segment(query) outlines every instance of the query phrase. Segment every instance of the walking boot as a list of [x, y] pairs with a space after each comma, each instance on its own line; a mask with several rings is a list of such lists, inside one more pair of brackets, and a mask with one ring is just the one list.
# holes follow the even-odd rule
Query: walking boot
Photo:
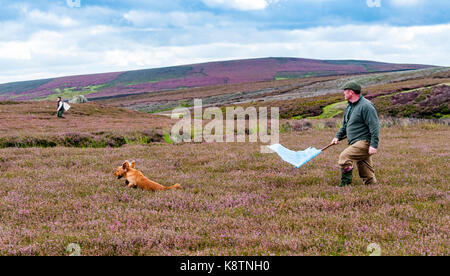
[[353, 168], [354, 167], [347, 167], [349, 168], [345, 168], [341, 169], [341, 181], [339, 187], [344, 187], [352, 184]]

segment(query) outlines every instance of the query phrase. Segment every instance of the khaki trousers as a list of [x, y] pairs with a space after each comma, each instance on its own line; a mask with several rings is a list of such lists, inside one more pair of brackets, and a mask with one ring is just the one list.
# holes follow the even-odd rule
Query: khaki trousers
[[365, 185], [376, 184], [377, 180], [376, 179], [371, 156], [369, 155], [369, 151], [370, 143], [367, 141], [358, 141], [344, 150], [339, 157], [339, 165], [342, 169], [350, 166], [354, 166], [356, 162], [360, 178], [362, 178]]

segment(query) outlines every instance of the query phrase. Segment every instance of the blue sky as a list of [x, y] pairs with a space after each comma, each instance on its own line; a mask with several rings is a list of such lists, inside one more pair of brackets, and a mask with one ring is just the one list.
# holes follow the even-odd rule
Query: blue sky
[[60, 76], [160, 67], [221, 60], [268, 57], [296, 57], [326, 59], [359, 59], [403, 63], [417, 63], [450, 66], [450, 1], [446, 0], [191, 0], [156, 0], [78, 0], [10, 1], [0, 0], [0, 83]]

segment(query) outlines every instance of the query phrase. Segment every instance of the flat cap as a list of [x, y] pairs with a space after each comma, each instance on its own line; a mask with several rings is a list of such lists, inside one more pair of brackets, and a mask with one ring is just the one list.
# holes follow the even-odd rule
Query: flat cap
[[342, 90], [348, 90], [346, 89], [352, 90], [356, 92], [361, 92], [362, 90], [362, 86], [355, 82], [349, 82], [343, 85], [345, 86], [342, 86]]

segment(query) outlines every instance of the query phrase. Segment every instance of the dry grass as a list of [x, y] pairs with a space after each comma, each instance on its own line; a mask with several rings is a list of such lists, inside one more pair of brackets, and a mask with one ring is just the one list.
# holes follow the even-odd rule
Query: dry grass
[[[450, 229], [449, 204], [450, 154], [447, 143], [450, 132], [449, 126], [426, 123], [407, 127], [399, 126], [382, 129], [380, 151], [374, 160], [380, 185], [364, 187], [358, 178], [350, 188], [338, 188], [339, 178], [337, 158], [344, 145], [339, 145], [322, 154], [300, 169], [295, 169], [283, 162], [275, 155], [260, 154], [258, 144], [194, 144], [172, 145], [157, 143], [146, 146], [127, 146], [111, 149], [52, 148], [0, 149], [0, 255], [65, 255], [68, 243], [79, 243], [83, 255], [367, 255], [366, 248], [371, 242], [379, 243], [384, 255], [448, 255]], [[137, 160], [136, 166], [148, 177], [165, 185], [181, 183], [185, 190], [155, 193], [123, 188], [120, 181], [113, 178], [112, 171], [126, 159]], [[292, 149], [303, 149], [310, 146], [320, 147], [329, 143], [337, 129], [312, 129], [308, 131], [283, 133], [281, 139], [282, 144]], [[108, 125], [103, 121], [97, 121], [97, 127], [116, 128], [115, 124]], [[82, 129], [96, 129], [94, 123]], [[117, 114], [116, 120], [121, 121], [122, 115]], [[28, 121], [23, 126], [32, 126]]]
[[193, 99], [202, 99], [212, 105], [217, 106], [222, 106], [231, 102], [246, 100], [259, 99], [263, 97], [274, 96], [294, 91], [299, 88], [306, 86], [337, 79], [337, 76], [328, 77], [307, 78], [257, 82], [238, 84], [231, 84], [198, 88], [192, 88], [176, 90], [152, 92], [136, 95], [121, 97], [114, 97], [107, 99], [101, 99], [99, 102], [110, 105], [119, 106], [141, 111], [154, 113], [172, 109], [180, 105], [188, 104], [192, 105]]
[[163, 133], [168, 133], [173, 122], [167, 117], [154, 116], [124, 109], [94, 103], [80, 104], [74, 104], [70, 110], [64, 114], [67, 119], [58, 119], [55, 112], [56, 108], [55, 102], [0, 102], [0, 148], [11, 147], [26, 147], [35, 146], [44, 147], [65, 146], [90, 147], [104, 147], [108, 146], [115, 147], [130, 143], [146, 143], [156, 141], [163, 141]]
[[94, 103], [80, 104], [73, 104], [71, 109], [63, 115], [67, 118], [59, 120], [56, 116], [57, 102], [0, 102], [0, 136], [23, 135], [57, 134], [71, 132], [90, 133], [111, 131], [114, 132], [129, 132], [160, 128], [161, 129], [168, 128], [171, 123], [170, 119], [162, 117], [150, 115], [119, 108]]
[[[269, 102], [262, 101], [233, 105], [231, 106], [241, 106], [245, 108], [250, 106], [259, 107], [266, 106], [269, 104], [280, 108], [280, 114], [281, 118], [305, 118], [318, 116], [322, 114], [324, 108], [330, 105], [343, 101], [343, 95], [340, 90], [337, 94], [338, 88], [336, 90], [325, 95], [314, 96], [303, 98], [296, 98], [285, 100], [273, 100]], [[384, 115], [393, 115], [389, 108], [394, 105], [387, 97], [382, 103], [376, 100], [381, 97], [389, 95], [394, 95], [402, 92], [425, 87], [430, 87], [448, 83], [450, 82], [450, 78], [445, 78], [446, 75], [441, 75], [444, 77], [424, 78], [419, 78], [411, 80], [400, 81], [384, 84], [380, 84], [369, 86], [364, 88], [363, 93], [368, 99], [373, 101], [379, 112]], [[432, 109], [440, 110], [441, 105], [448, 105], [448, 101], [443, 100], [434, 101]], [[429, 117], [441, 117], [438, 115], [436, 116], [437, 111], [433, 110], [428, 112]], [[399, 114], [405, 117], [413, 115], [411, 113]], [[425, 117], [425, 114], [414, 114], [418, 117]], [[317, 85], [322, 84], [319, 81]]]

